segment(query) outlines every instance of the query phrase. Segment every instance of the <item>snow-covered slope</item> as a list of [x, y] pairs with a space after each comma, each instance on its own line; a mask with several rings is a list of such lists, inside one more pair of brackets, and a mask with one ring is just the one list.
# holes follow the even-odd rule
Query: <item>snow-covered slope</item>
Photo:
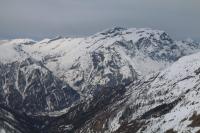
[[129, 91], [126, 92], [129, 98], [124, 104], [117, 107], [117, 111], [109, 110], [113, 113], [107, 120], [109, 127], [106, 131], [120, 132], [124, 130], [126, 132], [133, 130], [136, 132], [155, 133], [161, 133], [169, 131], [184, 133], [194, 133], [200, 131], [199, 115], [200, 103], [199, 99], [200, 97], [199, 91], [200, 85], [200, 52], [192, 55], [184, 57], [180, 59], [171, 66], [162, 71], [145, 77], [145, 79], [131, 85], [132, 87], [129, 86]]
[[28, 39], [16, 39], [12, 40], [4, 40], [0, 41], [0, 62], [3, 63], [9, 63], [15, 61], [22, 60], [26, 58], [27, 58], [27, 53], [26, 53], [21, 49], [21, 45], [34, 44], [35, 42], [35, 41]]
[[168, 113], [161, 117], [156, 119], [152, 118], [149, 125], [145, 131], [162, 132], [167, 130], [172, 129], [179, 132], [196, 132], [200, 130], [198, 121], [200, 120], [198, 116], [200, 107], [199, 100], [200, 95], [199, 94], [200, 76], [199, 78], [200, 70], [200, 52], [180, 59], [170, 67], [160, 73], [157, 77], [151, 84], [150, 90], [146, 94], [146, 98], [147, 97], [146, 101], [151, 101], [152, 98], [156, 102], [152, 105], [148, 105], [148, 102], [142, 102], [144, 107], [140, 108], [140, 113], [147, 108], [149, 109], [154, 107], [165, 103], [168, 104], [173, 102], [179, 99], [172, 109]]

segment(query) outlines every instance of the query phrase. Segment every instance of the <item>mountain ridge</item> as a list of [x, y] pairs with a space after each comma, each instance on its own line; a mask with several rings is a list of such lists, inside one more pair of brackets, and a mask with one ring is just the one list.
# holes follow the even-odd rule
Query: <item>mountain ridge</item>
[[[2, 74], [0, 77], [0, 95], [2, 95], [0, 102], [9, 108], [15, 113], [23, 116], [23, 114], [28, 115], [24, 121], [33, 121], [32, 126], [25, 125], [42, 133], [69, 132], [139, 132], [143, 131], [162, 132], [172, 129], [175, 131], [187, 130], [196, 131], [196, 128], [187, 128], [188, 123], [184, 124], [184, 129], [181, 129], [178, 118], [171, 121], [175, 122], [174, 126], [170, 126], [170, 121], [164, 117], [173, 115], [173, 111], [178, 112], [178, 106], [182, 105], [190, 106], [184, 103], [193, 92], [191, 89], [198, 85], [199, 62], [198, 59], [199, 55], [200, 43], [191, 40], [177, 41], [172, 39], [166, 32], [147, 28], [132, 28], [128, 29], [119, 27], [114, 27], [84, 38], [67, 38], [57, 37], [53, 39], [47, 39], [37, 42], [30, 39], [19, 39], [8, 41], [2, 41], [0, 47], [0, 70]], [[190, 116], [193, 113], [191, 111], [183, 115], [182, 119]], [[25, 95], [22, 95], [23, 90], [27, 90]], [[157, 123], [163, 126], [160, 130]], [[0, 128], [5, 126], [0, 123]], [[21, 121], [17, 117], [15, 121]], [[161, 123], [167, 120], [166, 124]], [[24, 128], [23, 124], [20, 128]]]

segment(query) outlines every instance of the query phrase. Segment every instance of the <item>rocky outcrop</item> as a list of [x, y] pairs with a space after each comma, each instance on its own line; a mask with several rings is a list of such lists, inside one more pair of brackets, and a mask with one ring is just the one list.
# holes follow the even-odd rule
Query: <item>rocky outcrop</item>
[[67, 84], [56, 77], [44, 66], [39, 62], [37, 62], [30, 58], [29, 58], [21, 62], [15, 62], [7, 64], [0, 64], [0, 87], [1, 93], [0, 91], [1, 98], [0, 103], [13, 109], [24, 113], [31, 114], [35, 114], [45, 112], [49, 112], [63, 109], [69, 107], [74, 103], [80, 98], [79, 94], [74, 90]]

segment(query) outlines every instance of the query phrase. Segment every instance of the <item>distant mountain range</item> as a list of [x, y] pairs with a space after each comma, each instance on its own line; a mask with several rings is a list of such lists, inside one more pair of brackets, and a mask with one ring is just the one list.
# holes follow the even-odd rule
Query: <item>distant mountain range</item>
[[28, 39], [0, 40], [0, 133], [69, 133], [73, 132], [78, 133], [138, 133], [171, 133], [182, 132], [187, 133], [200, 132], [200, 114], [199, 110], [200, 106], [200, 49], [200, 43], [191, 40], [177, 41], [172, 39], [167, 33], [163, 31], [144, 28], [132, 28], [128, 29], [119, 27], [105, 30], [89, 37], [81, 38], [77, 38], [57, 37], [53, 39], [45, 39], [39, 42]]

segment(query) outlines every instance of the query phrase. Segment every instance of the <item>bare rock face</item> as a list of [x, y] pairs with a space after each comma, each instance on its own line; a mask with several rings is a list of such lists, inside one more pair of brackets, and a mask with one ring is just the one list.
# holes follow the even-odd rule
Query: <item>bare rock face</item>
[[29, 114], [30, 113], [35, 114], [33, 113], [48, 112], [59, 110], [66, 108], [70, 106], [80, 98], [79, 94], [68, 85], [53, 75], [51, 71], [50, 71], [39, 62], [37, 62], [30, 58], [29, 58], [21, 62], [15, 62], [7, 64], [1, 64], [0, 67], [1, 76], [0, 77], [1, 89], [0, 87], [1, 93], [1, 104], [7, 105], [9, 107], [15, 110]]

